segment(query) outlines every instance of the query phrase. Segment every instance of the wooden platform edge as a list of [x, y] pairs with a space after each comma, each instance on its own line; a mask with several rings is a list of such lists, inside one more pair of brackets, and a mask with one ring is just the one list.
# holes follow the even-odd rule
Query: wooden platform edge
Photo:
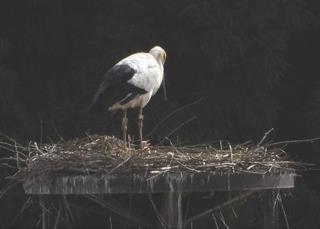
[[210, 172], [190, 173], [175, 171], [177, 172], [168, 172], [147, 178], [142, 174], [137, 173], [110, 175], [105, 176], [101, 175], [87, 175], [65, 176], [60, 176], [52, 178], [45, 177], [37, 178], [31, 178], [25, 181], [23, 185], [26, 194], [89, 194], [144, 193], [179, 192], [214, 191], [231, 191], [254, 190], [280, 189], [289, 188], [293, 188], [296, 175], [292, 169], [281, 169], [276, 172], [261, 174], [245, 172], [239, 173], [224, 173]]

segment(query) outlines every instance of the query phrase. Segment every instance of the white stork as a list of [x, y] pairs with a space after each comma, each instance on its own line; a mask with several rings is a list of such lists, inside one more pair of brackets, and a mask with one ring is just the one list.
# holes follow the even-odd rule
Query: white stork
[[[123, 139], [126, 144], [127, 142], [127, 108], [139, 108], [138, 119], [137, 125], [138, 124], [140, 143], [141, 148], [143, 148], [143, 137], [142, 133], [143, 123], [143, 109], [158, 90], [164, 80], [164, 65], [166, 58], [166, 53], [160, 46], [155, 46], [147, 53], [141, 52], [133, 54], [123, 59], [116, 64], [104, 74], [102, 82], [91, 103], [90, 108], [94, 108], [101, 103], [101, 100], [104, 100], [108, 107], [109, 111], [123, 110], [122, 127]], [[164, 86], [164, 93], [165, 91], [165, 84]]]

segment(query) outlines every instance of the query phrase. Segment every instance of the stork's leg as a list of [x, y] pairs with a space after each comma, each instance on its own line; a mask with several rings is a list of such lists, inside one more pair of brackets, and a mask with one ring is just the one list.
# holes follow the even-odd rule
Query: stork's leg
[[137, 123], [139, 132], [139, 137], [141, 150], [142, 149], [144, 148], [143, 145], [143, 131], [142, 133], [143, 125], [143, 117], [144, 119], [143, 112], [143, 108], [141, 107], [140, 106], [139, 110]]
[[128, 121], [127, 114], [127, 110], [125, 110], [127, 109], [123, 110], [122, 126], [123, 141], [124, 141], [126, 148], [127, 146], [127, 125]]

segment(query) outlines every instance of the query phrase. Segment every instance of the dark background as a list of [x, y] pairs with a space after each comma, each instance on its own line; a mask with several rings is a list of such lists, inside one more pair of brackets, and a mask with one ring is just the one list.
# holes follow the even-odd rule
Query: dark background
[[[269, 128], [275, 128], [270, 137], [275, 141], [320, 137], [320, 3], [316, 0], [196, 0], [146, 0], [142, 1], [122, 0], [68, 0], [32, 0], [16, 1], [2, 0], [0, 4], [0, 131], [22, 143], [31, 141], [46, 142], [70, 139], [96, 133], [120, 135], [120, 116], [109, 117], [106, 113], [95, 115], [89, 114], [87, 108], [104, 72], [120, 59], [134, 52], [147, 51], [155, 45], [161, 45], [167, 52], [165, 71], [168, 93], [168, 102], [164, 101], [161, 89], [146, 107], [144, 132], [148, 134], [155, 126], [169, 114], [188, 104], [192, 104], [175, 113], [148, 137], [155, 145], [167, 137], [176, 144], [194, 144], [225, 139], [235, 144], [249, 140], [258, 141]], [[305, 172], [297, 181], [297, 187], [286, 201], [289, 222], [292, 228], [320, 228], [320, 184], [317, 172]], [[287, 147], [290, 159], [320, 164], [319, 142], [291, 146]], [[15, 213], [20, 197], [15, 192], [0, 204], [1, 222], [10, 221]], [[129, 131], [135, 135], [135, 112], [130, 112]], [[2, 169], [2, 177], [8, 175], [10, 171]], [[0, 151], [5, 156], [6, 151]]]

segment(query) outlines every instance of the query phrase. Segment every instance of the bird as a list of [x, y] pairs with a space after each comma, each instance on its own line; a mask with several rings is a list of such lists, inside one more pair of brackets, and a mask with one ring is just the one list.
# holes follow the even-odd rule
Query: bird
[[130, 108], [137, 108], [138, 110], [137, 124], [139, 133], [140, 147], [144, 149], [143, 132], [142, 134], [144, 116], [143, 111], [144, 107], [148, 104], [152, 96], [154, 96], [162, 84], [163, 84], [165, 98], [166, 100], [166, 93], [164, 77], [164, 66], [167, 56], [165, 50], [159, 46], [155, 46], [148, 51], [150, 52], [141, 52], [135, 53], [121, 60], [109, 69], [103, 76], [102, 81], [91, 102], [90, 106], [90, 110], [95, 110], [99, 107], [106, 105], [111, 112], [121, 110], [123, 114], [122, 119], [121, 126], [124, 144], [127, 145], [127, 123], [128, 125], [127, 110]]

